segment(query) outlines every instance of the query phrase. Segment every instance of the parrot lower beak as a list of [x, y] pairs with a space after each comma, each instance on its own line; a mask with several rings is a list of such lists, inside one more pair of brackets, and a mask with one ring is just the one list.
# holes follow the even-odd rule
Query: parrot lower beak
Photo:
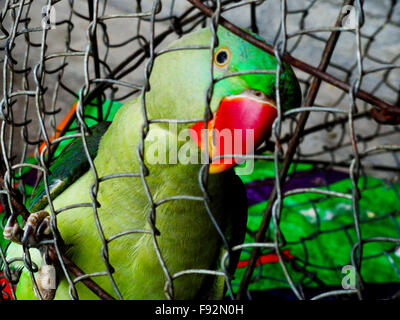
[[263, 92], [254, 90], [247, 90], [238, 95], [234, 95], [223, 98], [217, 111], [213, 114], [213, 118], [207, 122], [207, 129], [204, 131], [204, 122], [195, 123], [191, 128], [191, 133], [192, 137], [199, 147], [204, 151], [204, 144], [208, 144], [209, 157], [213, 159], [209, 167], [209, 173], [218, 173], [227, 170], [235, 165], [244, 161], [243, 157], [232, 157], [232, 155], [249, 155], [254, 154], [254, 151], [270, 134], [273, 122], [277, 115], [277, 109], [274, 101], [268, 99]]

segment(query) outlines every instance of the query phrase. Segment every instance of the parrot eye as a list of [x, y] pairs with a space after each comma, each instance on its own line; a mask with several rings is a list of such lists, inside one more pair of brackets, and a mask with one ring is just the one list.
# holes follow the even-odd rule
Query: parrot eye
[[218, 68], [225, 69], [228, 65], [230, 61], [231, 55], [231, 53], [228, 48], [224, 47], [221, 47], [215, 52], [214, 57], [214, 63]]

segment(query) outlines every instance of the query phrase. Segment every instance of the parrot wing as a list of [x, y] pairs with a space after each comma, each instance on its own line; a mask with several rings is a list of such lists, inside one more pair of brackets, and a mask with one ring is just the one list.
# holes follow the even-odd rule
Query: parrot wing
[[[63, 192], [66, 188], [72, 184], [83, 174], [89, 169], [89, 162], [86, 155], [81, 138], [75, 138], [52, 163], [49, 169], [48, 181], [51, 198], [53, 199]], [[89, 153], [92, 159], [96, 157], [100, 141], [102, 137], [108, 128], [111, 122], [104, 121], [94, 126], [90, 127], [91, 134], [86, 137]], [[35, 212], [44, 209], [48, 204], [44, 181], [42, 179], [32, 194], [29, 208], [31, 212]]]

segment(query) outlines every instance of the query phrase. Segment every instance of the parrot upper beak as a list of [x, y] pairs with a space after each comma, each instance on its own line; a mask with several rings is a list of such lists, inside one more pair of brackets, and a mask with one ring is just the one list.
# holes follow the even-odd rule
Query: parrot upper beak
[[238, 163], [243, 162], [244, 158], [232, 157], [228, 155], [249, 155], [254, 153], [254, 151], [270, 134], [273, 122], [277, 115], [277, 109], [274, 101], [268, 99], [263, 92], [255, 90], [246, 90], [240, 94], [225, 97], [222, 100], [217, 111], [213, 114], [213, 118], [207, 122], [207, 130], [204, 130], [204, 122], [195, 123], [191, 128], [191, 133], [192, 137], [199, 147], [204, 151], [204, 143], [208, 144], [209, 157], [213, 159], [209, 167], [209, 173], [218, 173], [224, 171]]

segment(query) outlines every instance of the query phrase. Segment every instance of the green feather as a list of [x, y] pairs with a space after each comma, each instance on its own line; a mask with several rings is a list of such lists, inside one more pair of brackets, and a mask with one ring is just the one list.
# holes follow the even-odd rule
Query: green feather
[[[50, 194], [52, 199], [56, 197], [79, 178], [84, 173], [89, 169], [89, 163], [84, 148], [82, 138], [75, 138], [52, 163], [49, 169], [48, 182], [50, 190]], [[93, 160], [96, 156], [101, 138], [105, 133], [111, 122], [103, 122], [90, 128], [89, 135], [86, 137], [86, 141], [90, 156]], [[45, 207], [48, 202], [43, 179], [42, 179], [32, 194], [29, 209], [33, 212], [39, 211]]]

